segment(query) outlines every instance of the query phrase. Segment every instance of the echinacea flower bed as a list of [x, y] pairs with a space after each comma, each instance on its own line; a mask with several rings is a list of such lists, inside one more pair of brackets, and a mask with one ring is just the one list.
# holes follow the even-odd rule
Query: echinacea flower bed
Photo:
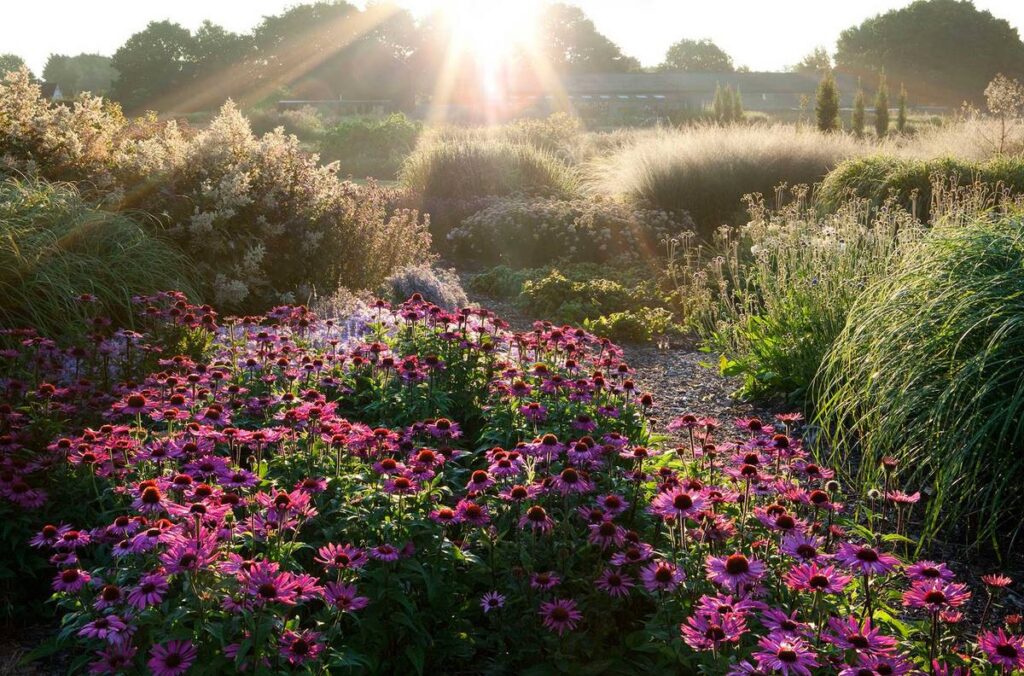
[[[51, 559], [53, 602], [63, 613], [58, 639], [78, 670], [161, 674], [255, 672], [441, 673], [539, 670], [682, 673], [878, 674], [996, 672], [1024, 668], [1024, 642], [999, 602], [1008, 579], [992, 576], [983, 617], [970, 623], [962, 614], [971, 592], [943, 562], [906, 560], [905, 525], [916, 501], [891, 486], [890, 501], [856, 521], [829, 469], [816, 463], [798, 439], [799, 414], [727, 423], [686, 415], [668, 425], [679, 445], [650, 427], [653, 400], [638, 390], [620, 349], [581, 330], [546, 325], [515, 335], [487, 310], [444, 311], [415, 298], [393, 309], [382, 302], [346, 320], [323, 320], [304, 308], [282, 307], [260, 317], [224, 319], [174, 293], [140, 299], [140, 333], [114, 330], [97, 318], [89, 345], [64, 347], [27, 332], [5, 334], [0, 483], [3, 507], [39, 524], [20, 546], [36, 548]], [[64, 521], [44, 522], [73, 493], [77, 507]]]

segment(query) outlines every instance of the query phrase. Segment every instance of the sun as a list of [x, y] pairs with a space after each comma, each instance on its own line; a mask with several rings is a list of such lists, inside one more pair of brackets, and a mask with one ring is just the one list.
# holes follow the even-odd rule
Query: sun
[[537, 23], [540, 15], [540, 0], [486, 0], [456, 0], [443, 3], [442, 8], [451, 36], [450, 50], [456, 51], [458, 59], [467, 59], [475, 64], [480, 80], [480, 85], [485, 96], [492, 98], [502, 95], [502, 79], [510, 66], [518, 59], [528, 59], [536, 50]]

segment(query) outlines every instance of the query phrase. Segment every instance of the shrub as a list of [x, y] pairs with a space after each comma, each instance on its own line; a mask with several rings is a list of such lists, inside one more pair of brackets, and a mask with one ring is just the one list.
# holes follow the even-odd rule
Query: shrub
[[1013, 194], [1024, 190], [1024, 158], [999, 157], [980, 163], [950, 157], [928, 160], [907, 159], [890, 156], [874, 156], [846, 161], [830, 172], [817, 191], [816, 201], [823, 210], [833, 210], [845, 201], [854, 198], [866, 199], [876, 208], [890, 199], [925, 222], [929, 222], [934, 197], [932, 184], [937, 181], [946, 184], [952, 181], [963, 184], [982, 183]]
[[68, 330], [86, 325], [86, 318], [108, 316], [121, 325], [132, 324], [132, 296], [179, 287], [195, 297], [194, 284], [196, 274], [191, 264], [174, 246], [152, 234], [150, 230], [126, 215], [109, 213], [90, 207], [70, 184], [51, 184], [41, 180], [0, 180], [0, 325], [7, 327], [32, 327], [48, 335], [57, 336]]
[[55, 179], [77, 180], [84, 195], [116, 208], [138, 209], [152, 214], [197, 266], [203, 292], [227, 310], [237, 312], [263, 308], [277, 302], [308, 298], [314, 290], [328, 294], [343, 285], [358, 289], [376, 287], [393, 269], [428, 258], [429, 234], [415, 211], [393, 208], [397, 196], [374, 185], [363, 187], [338, 180], [334, 173], [301, 151], [297, 138], [278, 131], [257, 138], [235, 106], [229, 102], [203, 131], [195, 132], [151, 117], [127, 122], [116, 109], [103, 108], [99, 100], [85, 96], [71, 108], [51, 105], [39, 97], [39, 88], [21, 74], [0, 87], [0, 168]]
[[749, 193], [773, 194], [779, 184], [810, 184], [819, 181], [842, 160], [860, 154], [861, 146], [848, 135], [824, 134], [782, 126], [753, 125], [724, 127], [701, 126], [679, 131], [664, 131], [642, 137], [638, 142], [597, 161], [593, 167], [590, 193], [598, 195], [622, 195], [637, 204], [650, 208], [669, 211], [686, 210], [695, 221], [701, 240], [710, 241], [716, 228], [745, 220], [742, 198]]
[[668, 333], [673, 326], [671, 312], [663, 308], [652, 308], [644, 307], [637, 310], [629, 310], [598, 317], [597, 319], [584, 321], [584, 326], [596, 335], [618, 342], [631, 343], [639, 343], [650, 342], [654, 337]]
[[247, 111], [247, 117], [254, 132], [258, 135], [271, 133], [278, 127], [282, 127], [286, 134], [293, 134], [303, 141], [310, 142], [319, 140], [325, 134], [325, 126], [323, 117], [316, 108], [308, 106], [297, 109], [291, 109], [280, 111], [272, 108], [259, 110]]
[[530, 145], [498, 140], [450, 140], [427, 138], [405, 161], [400, 172], [400, 182], [423, 200], [446, 199], [468, 199], [481, 196], [506, 196], [516, 193], [538, 194], [564, 198], [571, 196], [576, 191], [576, 177], [573, 170], [551, 154], [537, 149]]
[[619, 263], [652, 258], [660, 248], [660, 241], [693, 227], [686, 215], [636, 208], [605, 200], [562, 199], [515, 196], [494, 199], [484, 208], [466, 219], [446, 236], [453, 254], [466, 260], [485, 263], [501, 263], [516, 267], [540, 266], [558, 262], [610, 262]]
[[848, 323], [829, 352], [815, 387], [819, 421], [830, 434], [836, 458], [858, 456], [862, 485], [866, 488], [892, 484], [880, 460], [885, 456], [894, 457], [900, 478], [931, 493], [927, 527], [932, 534], [941, 528], [960, 529], [977, 538], [989, 538], [996, 546], [1010, 546], [1022, 528], [1021, 511], [1024, 507], [1024, 385], [1024, 219], [1019, 212], [1004, 217], [990, 212], [967, 224], [946, 221], [936, 226], [893, 274], [878, 279], [851, 308]]
[[468, 305], [468, 299], [457, 274], [454, 270], [438, 268], [425, 264], [420, 264], [403, 268], [391, 274], [384, 282], [379, 292], [382, 296], [395, 302], [400, 302], [417, 294], [426, 301], [448, 310], [458, 309]]
[[817, 219], [803, 197], [780, 210], [767, 209], [762, 201], [751, 204], [752, 221], [744, 227], [721, 230], [712, 252], [699, 258], [682, 251], [672, 253], [669, 274], [677, 281], [681, 305], [690, 313], [681, 319], [695, 329], [720, 356], [723, 372], [744, 377], [743, 393], [748, 395], [783, 394], [802, 400], [828, 349], [847, 321], [849, 310], [866, 285], [889, 271], [903, 248], [920, 236], [920, 227], [901, 209], [884, 209], [871, 219], [863, 202], [848, 203], [838, 212]]
[[405, 158], [413, 151], [422, 130], [422, 123], [407, 118], [403, 113], [395, 113], [383, 118], [355, 118], [345, 119], [326, 131], [320, 140], [319, 155], [323, 162], [338, 162], [340, 173], [356, 176], [372, 176], [383, 179], [394, 179]]
[[499, 265], [471, 277], [468, 284], [470, 289], [477, 293], [496, 299], [506, 299], [517, 298], [520, 294], [526, 281], [532, 278], [533, 270], [514, 269], [504, 265]]

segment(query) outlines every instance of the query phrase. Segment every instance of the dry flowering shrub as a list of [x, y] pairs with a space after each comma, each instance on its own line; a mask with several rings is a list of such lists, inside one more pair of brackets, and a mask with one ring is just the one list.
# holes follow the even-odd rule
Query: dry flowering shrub
[[414, 210], [396, 208], [395, 194], [373, 185], [363, 187], [337, 180], [333, 166], [321, 167], [315, 156], [302, 152], [298, 139], [279, 130], [257, 137], [233, 103], [226, 104], [205, 130], [196, 131], [174, 122], [160, 122], [152, 115], [131, 121], [97, 98], [83, 96], [71, 107], [52, 105], [41, 98], [39, 89], [23, 72], [10, 75], [0, 89], [0, 169], [55, 179], [78, 181], [82, 194], [113, 208], [139, 210], [152, 214], [191, 259], [209, 298], [231, 311], [249, 311], [277, 303], [308, 299], [315, 292], [329, 293], [341, 286], [372, 289], [397, 268], [424, 260], [430, 241], [426, 221]]
[[687, 214], [656, 210], [637, 209], [611, 201], [544, 199], [516, 196], [495, 199], [448, 234], [448, 240], [455, 255], [478, 261], [527, 267], [560, 262], [623, 262], [655, 254], [664, 238], [679, 235], [693, 227]]

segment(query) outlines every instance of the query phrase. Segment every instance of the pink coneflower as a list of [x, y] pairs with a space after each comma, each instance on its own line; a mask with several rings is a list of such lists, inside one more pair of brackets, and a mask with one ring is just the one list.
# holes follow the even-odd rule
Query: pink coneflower
[[477, 470], [472, 473], [466, 486], [466, 490], [472, 492], [481, 492], [494, 485], [495, 481], [486, 470]]
[[56, 575], [53, 580], [53, 588], [55, 591], [73, 593], [79, 591], [86, 584], [90, 581], [91, 577], [89, 573], [83, 570], [76, 568], [67, 568]]
[[819, 567], [815, 562], [796, 565], [787, 572], [784, 579], [788, 587], [795, 591], [802, 591], [814, 593], [833, 594], [842, 593], [853, 577], [839, 572], [832, 566]]
[[400, 557], [400, 551], [395, 547], [389, 544], [385, 543], [370, 549], [369, 553], [372, 558], [379, 561], [390, 562], [397, 561]]
[[913, 581], [929, 581], [933, 580], [952, 581], [956, 575], [945, 564], [926, 560], [916, 562], [912, 565], [907, 567], [905, 572], [908, 578]]
[[895, 638], [882, 634], [878, 628], [873, 627], [870, 619], [865, 619], [863, 624], [855, 617], [851, 615], [843, 619], [836, 617], [830, 618], [828, 622], [829, 631], [823, 635], [824, 640], [843, 650], [853, 650], [860, 654], [873, 655], [888, 655], [898, 644]]
[[613, 597], [623, 597], [628, 595], [631, 589], [635, 584], [632, 578], [626, 574], [614, 569], [609, 568], [604, 570], [595, 582], [595, 586], [602, 591]]
[[890, 501], [896, 504], [916, 504], [921, 498], [920, 492], [916, 492], [912, 494], [908, 494], [902, 491], [891, 491], [886, 494], [886, 498]]
[[417, 482], [410, 478], [405, 476], [396, 476], [385, 481], [382, 489], [389, 494], [398, 495], [411, 495], [416, 493], [419, 489]]
[[480, 604], [484, 613], [488, 613], [494, 610], [501, 609], [504, 605], [506, 600], [505, 596], [495, 591], [491, 591], [486, 593], [481, 597]]
[[287, 630], [279, 638], [279, 654], [292, 666], [299, 666], [315, 660], [324, 647], [319, 643], [320, 633], [309, 630], [298, 632]]
[[528, 528], [534, 531], [538, 531], [542, 533], [546, 533], [551, 531], [554, 525], [553, 521], [548, 515], [545, 509], [539, 505], [534, 505], [527, 509], [525, 513], [519, 518], [519, 527], [524, 530]]
[[641, 570], [640, 577], [646, 589], [652, 592], [657, 591], [670, 592], [676, 589], [685, 578], [685, 573], [677, 566], [671, 562], [662, 560], [653, 562]]
[[756, 583], [765, 573], [765, 564], [756, 559], [750, 558], [741, 553], [735, 553], [727, 557], [713, 557], [709, 555], [706, 560], [707, 578], [713, 582], [729, 589], [736, 589], [742, 585]]
[[152, 648], [147, 665], [155, 676], [179, 676], [187, 671], [196, 659], [198, 652], [190, 640], [173, 640], [166, 643], [156, 645]]
[[490, 517], [486, 507], [473, 501], [463, 499], [458, 502], [456, 506], [456, 517], [460, 522], [469, 524], [480, 527], [486, 526], [490, 521]]
[[839, 676], [900, 676], [919, 673], [910, 662], [900, 656], [876, 655], [858, 655], [857, 665], [846, 666], [839, 672]]
[[118, 616], [114, 614], [108, 614], [97, 618], [83, 626], [78, 632], [79, 636], [101, 640], [114, 644], [120, 644], [128, 642], [135, 627], [130, 627]]
[[554, 588], [561, 582], [561, 578], [554, 573], [550, 572], [542, 572], [534, 573], [531, 577], [530, 584], [532, 588], [540, 590], [549, 590]]
[[329, 569], [340, 570], [358, 570], [366, 564], [368, 557], [363, 549], [347, 544], [332, 544], [324, 545], [319, 549], [314, 561]]
[[567, 631], [572, 631], [577, 627], [577, 623], [582, 619], [582, 613], [578, 611], [576, 601], [569, 599], [560, 599], [552, 602], [545, 602], [541, 604], [539, 612], [543, 619], [543, 625], [550, 630], [562, 635]]
[[989, 587], [1001, 589], [1009, 586], [1013, 582], [1011, 578], [1002, 574], [988, 574], [981, 577], [982, 581]]
[[618, 552], [611, 557], [611, 563], [616, 566], [622, 566], [635, 563], [642, 563], [650, 558], [653, 553], [653, 547], [649, 544], [640, 542], [626, 546], [621, 552]]
[[837, 561], [848, 568], [864, 575], [883, 575], [894, 569], [899, 563], [897, 558], [867, 545], [858, 545], [844, 542], [835, 556]]
[[287, 572], [278, 572], [275, 565], [264, 565], [266, 562], [259, 562], [245, 577], [246, 592], [259, 605], [270, 603], [278, 603], [286, 605], [294, 605], [296, 601], [295, 596], [295, 585], [292, 574]]
[[752, 655], [763, 669], [773, 670], [786, 676], [793, 674], [800, 676], [811, 676], [811, 669], [818, 665], [814, 652], [802, 639], [794, 637], [780, 637], [768, 636], [760, 639], [758, 643], [761, 649]]
[[821, 549], [824, 539], [820, 537], [803, 533], [794, 532], [788, 533], [783, 537], [781, 544], [781, 551], [786, 554], [794, 558], [806, 561], [812, 561], [823, 557]]
[[760, 617], [761, 622], [770, 632], [783, 635], [802, 636], [806, 632], [807, 628], [806, 624], [797, 620], [797, 612], [795, 610], [788, 614], [782, 610], [777, 608], [769, 608], [762, 613]]
[[426, 426], [428, 433], [435, 438], [446, 439], [457, 438], [461, 436], [461, 430], [459, 424], [444, 418], [439, 418], [432, 423]]
[[535, 423], [543, 422], [547, 416], [547, 408], [541, 404], [536, 402], [530, 402], [519, 407], [519, 412], [529, 421]]
[[345, 612], [354, 612], [364, 608], [369, 604], [369, 599], [363, 596], [359, 596], [355, 585], [338, 583], [339, 582], [330, 582], [325, 585], [324, 592], [324, 598], [327, 604], [338, 610]]
[[110, 584], [105, 584], [100, 590], [95, 599], [94, 606], [97, 610], [103, 610], [118, 605], [125, 597], [124, 593], [118, 585]]
[[32, 546], [38, 548], [53, 547], [59, 542], [64, 534], [71, 530], [71, 527], [67, 525], [56, 526], [52, 525], [45, 525], [42, 530], [31, 539], [29, 543]]
[[97, 652], [98, 661], [92, 663], [89, 670], [91, 674], [116, 674], [131, 671], [137, 650], [135, 647], [123, 644], [107, 645], [103, 650]]
[[720, 594], [716, 596], [703, 595], [699, 598], [694, 612], [706, 614], [720, 614], [737, 613], [745, 617], [751, 613], [766, 608], [764, 603], [748, 598], [734, 597], [728, 594]]
[[707, 506], [705, 498], [698, 493], [691, 492], [681, 487], [677, 487], [660, 493], [653, 500], [650, 507], [651, 512], [660, 516], [678, 519], [693, 518]]
[[1018, 670], [1024, 670], [1024, 636], [1008, 635], [1000, 628], [997, 632], [983, 631], [978, 638], [978, 646], [986, 655], [990, 663], [1002, 669], [1005, 674]]
[[578, 470], [572, 467], [567, 467], [559, 474], [552, 478], [552, 487], [560, 493], [564, 495], [575, 493], [585, 493], [593, 489], [593, 484]]
[[930, 612], [935, 613], [963, 605], [971, 596], [970, 592], [966, 591], [966, 585], [962, 584], [947, 582], [940, 579], [920, 580], [914, 582], [909, 590], [903, 593], [903, 604], [908, 607], [925, 609]]
[[621, 546], [625, 539], [625, 531], [620, 527], [611, 521], [604, 520], [599, 523], [589, 525], [589, 529], [588, 542], [604, 549], [613, 546]]
[[614, 493], [601, 496], [596, 500], [597, 505], [606, 512], [612, 516], [616, 516], [625, 512], [629, 507], [630, 503], [620, 495]]
[[743, 616], [734, 613], [720, 614], [708, 614], [698, 613], [688, 618], [680, 627], [681, 634], [684, 641], [692, 648], [699, 651], [714, 650], [720, 650], [724, 644], [737, 644], [744, 633], [748, 632]]

